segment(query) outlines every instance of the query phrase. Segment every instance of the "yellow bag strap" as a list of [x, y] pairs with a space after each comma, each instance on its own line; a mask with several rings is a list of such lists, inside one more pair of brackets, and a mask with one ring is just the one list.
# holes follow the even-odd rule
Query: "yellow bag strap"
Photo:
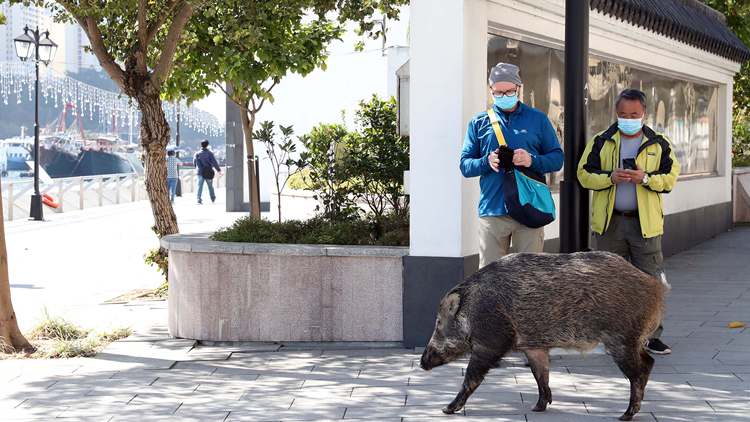
[[494, 131], [496, 135], [498, 142], [500, 146], [507, 145], [503, 134], [500, 127], [496, 114], [493, 109], [489, 109], [487, 112]]

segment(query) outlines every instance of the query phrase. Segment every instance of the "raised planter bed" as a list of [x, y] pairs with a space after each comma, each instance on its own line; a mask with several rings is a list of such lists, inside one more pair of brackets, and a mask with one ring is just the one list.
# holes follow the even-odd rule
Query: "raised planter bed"
[[172, 336], [206, 341], [229, 342], [281, 341], [288, 342], [402, 342], [402, 258], [410, 250], [406, 247], [341, 246], [331, 245], [257, 244], [210, 241], [207, 234], [176, 235], [162, 237], [161, 245], [169, 250], [169, 331]]

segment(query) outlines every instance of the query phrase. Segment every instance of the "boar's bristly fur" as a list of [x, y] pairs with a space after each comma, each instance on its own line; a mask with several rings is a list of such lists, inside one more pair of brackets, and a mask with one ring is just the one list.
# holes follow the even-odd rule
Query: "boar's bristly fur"
[[443, 411], [453, 413], [460, 410], [491, 368], [498, 366], [503, 356], [511, 350], [523, 351], [528, 359], [539, 389], [539, 399], [533, 411], [543, 411], [552, 401], [549, 380], [548, 350], [552, 348], [575, 349], [585, 352], [601, 341], [631, 384], [630, 406], [619, 419], [628, 421], [639, 411], [645, 387], [654, 361], [645, 350], [644, 343], [658, 325], [664, 309], [664, 298], [669, 288], [658, 280], [638, 270], [619, 256], [606, 252], [581, 252], [570, 254], [539, 254], [523, 253], [509, 255], [477, 271], [449, 292], [440, 304], [434, 333], [421, 358], [420, 365], [426, 371], [467, 354], [471, 354], [461, 390], [456, 397]]

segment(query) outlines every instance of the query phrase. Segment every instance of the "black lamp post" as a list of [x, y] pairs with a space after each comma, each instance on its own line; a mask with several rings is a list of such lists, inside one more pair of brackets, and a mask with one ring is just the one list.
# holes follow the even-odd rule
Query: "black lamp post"
[[[178, 100], [177, 104], [176, 137], [176, 146], [180, 147], [180, 104]], [[181, 177], [179, 177], [179, 167], [178, 170], [178, 180], [177, 185], [175, 191], [175, 195], [182, 198], [181, 191]], [[176, 155], [179, 161], [180, 155], [179, 150], [175, 151]]]
[[40, 61], [47, 65], [53, 60], [57, 49], [57, 44], [49, 39], [49, 31], [40, 34], [38, 26], [36, 30], [30, 30], [27, 25], [24, 29], [24, 34], [14, 39], [17, 55], [22, 61], [31, 60], [35, 62], [36, 75], [35, 84], [35, 119], [34, 134], [35, 138], [34, 149], [34, 193], [31, 198], [30, 217], [34, 220], [40, 221], [43, 220], [43, 207], [42, 196], [39, 190], [39, 164], [40, 158], [39, 135], [39, 63]]

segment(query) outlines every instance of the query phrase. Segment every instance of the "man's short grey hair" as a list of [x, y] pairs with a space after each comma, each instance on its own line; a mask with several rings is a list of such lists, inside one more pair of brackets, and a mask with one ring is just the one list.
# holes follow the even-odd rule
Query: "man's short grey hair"
[[620, 103], [622, 99], [631, 100], [637, 100], [641, 102], [643, 110], [646, 111], [646, 97], [645, 93], [639, 90], [635, 89], [626, 89], [620, 93], [615, 102], [616, 109], [618, 109]]

